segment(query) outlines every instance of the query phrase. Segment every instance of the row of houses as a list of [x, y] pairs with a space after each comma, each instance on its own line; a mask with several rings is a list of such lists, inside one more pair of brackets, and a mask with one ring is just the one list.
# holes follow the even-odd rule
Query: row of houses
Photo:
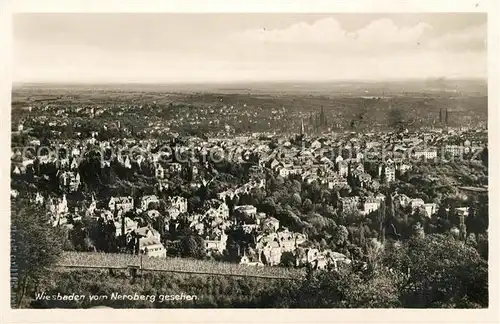
[[[340, 198], [339, 205], [340, 210], [346, 213], [358, 212], [362, 215], [367, 215], [378, 210], [387, 197], [380, 193], [373, 197], [366, 197], [362, 199], [358, 196], [344, 197]], [[402, 207], [410, 206], [412, 211], [422, 209], [427, 217], [430, 217], [436, 213], [438, 209], [438, 205], [435, 203], [426, 203], [420, 198], [411, 198], [403, 194], [397, 194], [393, 196], [394, 205], [395, 203]]]

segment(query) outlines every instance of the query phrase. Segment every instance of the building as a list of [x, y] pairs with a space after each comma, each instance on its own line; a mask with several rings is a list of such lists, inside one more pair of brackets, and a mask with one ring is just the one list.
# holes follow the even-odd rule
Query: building
[[426, 213], [427, 217], [430, 217], [437, 212], [438, 207], [437, 204], [433, 203], [425, 203], [424, 206]]
[[114, 216], [112, 212], [108, 210], [104, 209], [98, 209], [100, 210], [96, 210], [96, 218], [101, 218], [101, 219], [106, 221], [110, 221], [114, 220]]
[[249, 223], [245, 223], [241, 225], [241, 226], [244, 232], [249, 234], [250, 233], [259, 229], [259, 225], [255, 223], [247, 224]]
[[411, 200], [407, 195], [403, 194], [398, 194], [393, 197], [393, 200], [396, 205], [397, 204], [402, 207], [405, 207], [411, 204]]
[[386, 183], [395, 181], [395, 167], [393, 166], [386, 166], [384, 169], [384, 178]]
[[141, 197], [140, 206], [141, 210], [145, 211], [148, 210], [149, 206], [152, 203], [157, 204], [161, 203], [156, 195], [148, 195], [146, 196]]
[[66, 196], [64, 193], [61, 199], [52, 198], [48, 198], [47, 201], [47, 208], [52, 214], [57, 215], [63, 215], [67, 214], [69, 210], [67, 201]]
[[457, 210], [456, 211], [458, 215], [458, 216], [462, 216], [467, 217], [470, 215], [470, 208], [468, 207], [459, 207], [455, 209]]
[[221, 254], [226, 250], [227, 244], [227, 239], [228, 237], [223, 231], [212, 236], [207, 236], [204, 241], [205, 243], [205, 247], [208, 254], [212, 251], [216, 251]]
[[313, 261], [317, 260], [320, 253], [318, 249], [314, 248], [310, 248], [308, 249], [307, 249], [304, 256], [305, 256], [305, 263], [313, 263]]
[[109, 201], [108, 206], [109, 210], [113, 211], [118, 210], [116, 211], [126, 212], [132, 210], [134, 207], [134, 202], [133, 198], [129, 196], [124, 196], [126, 197], [111, 197]]
[[155, 177], [158, 179], [164, 179], [165, 177], [165, 171], [163, 167], [162, 167], [160, 163], [155, 163]]
[[182, 170], [182, 164], [174, 162], [175, 163], [168, 163], [167, 166], [169, 172], [172, 173], [180, 173]]
[[140, 253], [141, 253], [148, 257], [162, 258], [166, 258], [166, 250], [162, 243], [156, 237], [150, 236], [146, 236], [148, 237], [140, 238], [139, 241], [139, 249]]
[[[275, 233], [275, 239], [279, 242], [280, 247], [282, 248], [283, 252], [290, 252], [294, 251], [297, 247], [307, 241], [307, 237], [305, 234], [290, 232], [287, 228], [283, 228], [283, 229]], [[274, 237], [274, 235], [270, 236]]]
[[167, 180], [159, 179], [155, 186], [160, 192], [162, 192], [168, 190], [169, 186], [169, 182]]
[[433, 160], [437, 158], [437, 151], [435, 150], [419, 150], [414, 152], [414, 157], [417, 159]]
[[363, 207], [361, 211], [362, 216], [363, 215], [367, 215], [379, 209], [380, 205], [380, 203], [377, 199], [369, 197], [370, 198], [366, 198], [362, 205]]
[[35, 196], [35, 199], [34, 200], [35, 204], [39, 205], [43, 205], [44, 201], [44, 198], [38, 191]]
[[278, 173], [281, 177], [286, 178], [291, 174], [291, 169], [285, 167], [282, 167], [278, 168]]
[[234, 210], [234, 214], [235, 216], [239, 221], [244, 223], [259, 224], [259, 219], [255, 216], [257, 216], [257, 209], [255, 206], [251, 205], [242, 205], [238, 206], [235, 206]]
[[464, 147], [460, 145], [446, 145], [444, 148], [444, 152], [452, 157], [462, 157], [464, 153]]
[[261, 222], [262, 228], [270, 228], [274, 230], [275, 232], [279, 230], [280, 224], [279, 220], [273, 217], [268, 217], [270, 218], [266, 218]]
[[338, 174], [342, 177], [347, 177], [349, 169], [348, 164], [347, 162], [342, 160], [337, 163], [337, 168]]
[[260, 258], [262, 262], [266, 265], [273, 266], [279, 265], [281, 263], [281, 259], [283, 251], [281, 247], [280, 246], [279, 242], [274, 241], [266, 243], [263, 247], [261, 247], [257, 248], [257, 252], [260, 254]]
[[356, 197], [341, 197], [339, 203], [340, 203], [340, 207], [339, 205], [341, 211], [346, 213], [355, 211], [358, 209], [359, 203], [359, 197], [355, 196]]
[[204, 218], [213, 219], [218, 219], [225, 220], [229, 218], [229, 208], [226, 203], [220, 201], [214, 200], [210, 200], [205, 203], [203, 215]]
[[412, 166], [408, 164], [404, 163], [402, 163], [398, 165], [397, 168], [401, 175], [405, 174], [407, 172], [412, 169]]
[[379, 193], [375, 196], [375, 200], [378, 200], [376, 201], [380, 204], [379, 205], [383, 202], [385, 201], [386, 197], [384, 194], [380, 193]]
[[347, 180], [339, 175], [336, 174], [327, 179], [329, 189], [333, 189], [335, 187], [343, 187], [348, 186], [348, 184]]
[[257, 255], [259, 256], [251, 257], [250, 257], [245, 254], [241, 257], [240, 262], [241, 265], [256, 266], [264, 266], [260, 259], [260, 254]]
[[173, 208], [177, 209], [180, 213], [186, 213], [188, 210], [188, 203], [186, 198], [179, 196], [172, 196], [174, 197], [169, 197], [167, 201], [167, 207], [169, 208]]
[[78, 172], [75, 172], [68, 171], [60, 173], [59, 178], [59, 185], [61, 190], [66, 190], [69, 192], [74, 192], [78, 190], [80, 183], [80, 176]]
[[335, 271], [336, 270], [338, 270], [338, 265], [341, 264], [351, 264], [352, 261], [345, 255], [341, 253], [335, 252], [330, 252], [326, 254], [333, 262]]
[[414, 210], [418, 208], [426, 206], [425, 205], [424, 201], [422, 199], [418, 198], [414, 199], [411, 199], [410, 201], [410, 205], [413, 211]]
[[[116, 236], [126, 235], [131, 233], [137, 229], [138, 227], [138, 222], [137, 222], [133, 220], [128, 217], [124, 217], [122, 220], [116, 221], [115, 222], [116, 232]], [[122, 228], [123, 225], [123, 230]]]

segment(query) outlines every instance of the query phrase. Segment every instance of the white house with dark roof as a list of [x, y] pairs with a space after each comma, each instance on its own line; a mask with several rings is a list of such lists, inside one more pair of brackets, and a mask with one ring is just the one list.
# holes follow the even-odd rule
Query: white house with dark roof
[[112, 211], [118, 210], [119, 211], [126, 212], [132, 210], [134, 206], [134, 201], [132, 197], [128, 196], [124, 196], [122, 197], [111, 197], [108, 204], [108, 208]]
[[161, 258], [165, 258], [166, 256], [166, 250], [162, 243], [157, 238], [152, 236], [148, 236], [148, 237], [139, 238], [139, 249], [140, 253], [141, 253], [148, 257]]

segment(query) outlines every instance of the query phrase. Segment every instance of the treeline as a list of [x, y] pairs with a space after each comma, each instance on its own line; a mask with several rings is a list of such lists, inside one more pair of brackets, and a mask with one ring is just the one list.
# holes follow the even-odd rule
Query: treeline
[[272, 290], [260, 301], [269, 307], [334, 308], [483, 308], [488, 306], [488, 266], [486, 261], [482, 259], [474, 248], [450, 236], [432, 235], [425, 237], [417, 235], [404, 245], [394, 242], [384, 245], [375, 245], [371, 247], [368, 269], [357, 270], [353, 268], [338, 272], [312, 272], [303, 282], [291, 282], [280, 285], [277, 290]]

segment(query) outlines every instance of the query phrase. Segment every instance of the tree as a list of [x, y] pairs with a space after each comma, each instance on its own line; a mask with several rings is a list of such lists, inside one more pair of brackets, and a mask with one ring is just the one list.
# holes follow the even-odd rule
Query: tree
[[441, 204], [438, 209], [437, 213], [437, 217], [440, 218], [446, 219], [448, 218], [448, 214], [446, 210], [446, 208], [444, 204]]
[[294, 280], [285, 282], [279, 285], [269, 292], [265, 293], [261, 303], [267, 307], [316, 308], [344, 308], [379, 307], [387, 308], [400, 306], [396, 281], [394, 279], [392, 274], [387, 271], [376, 274], [370, 278], [364, 278], [358, 273], [351, 270], [343, 270], [339, 271], [309, 271], [307, 278], [300, 280]]
[[12, 246], [13, 262], [12, 267], [17, 269], [17, 286], [14, 288], [16, 296], [16, 307], [22, 307], [24, 298], [28, 293], [32, 293], [37, 287], [40, 280], [49, 273], [51, 268], [57, 261], [62, 251], [62, 240], [57, 234], [54, 228], [49, 225], [49, 216], [46, 211], [36, 206], [29, 205], [23, 200], [19, 200], [12, 204], [12, 231], [13, 241]]
[[380, 258], [384, 248], [384, 246], [380, 241], [375, 238], [371, 238], [371, 239], [367, 241], [365, 247], [368, 264], [373, 267], [378, 266], [378, 259]]
[[359, 232], [359, 244], [360, 246], [364, 246], [366, 242], [365, 231], [365, 226], [361, 226]]
[[195, 196], [189, 197], [188, 202], [188, 211], [192, 212], [201, 206], [201, 198], [197, 195]]
[[309, 212], [312, 211], [312, 206], [313, 208], [312, 201], [308, 198], [307, 198], [303, 201], [303, 205], [302, 206], [305, 212]]
[[333, 240], [335, 245], [339, 247], [342, 246], [343, 246], [347, 243], [349, 234], [348, 230], [345, 226], [341, 225], [339, 226], [337, 226], [333, 236]]
[[321, 249], [325, 249], [329, 246], [328, 245], [326, 241], [325, 238], [321, 238], [321, 239], [319, 243], [319, 244], [321, 248]]
[[471, 233], [467, 236], [465, 244], [466, 243], [469, 247], [470, 246], [474, 248], [477, 248], [477, 242], [476, 235], [473, 233]]
[[291, 267], [295, 265], [296, 258], [292, 252], [283, 252], [281, 256], [280, 262], [280, 266], [281, 265], [288, 267]]
[[299, 194], [298, 193], [294, 193], [291, 198], [291, 205], [295, 207], [299, 207], [302, 203], [302, 200]]
[[479, 234], [477, 238], [477, 250], [478, 252], [484, 260], [488, 260], [489, 242], [487, 233], [483, 234]]
[[385, 221], [386, 219], [386, 208], [385, 203], [386, 202], [382, 201], [378, 210], [377, 220], [378, 222], [379, 235], [379, 239], [383, 242], [385, 238], [385, 234], [383, 230]]
[[157, 230], [160, 235], [160, 238], [163, 239], [165, 238], [165, 230], [166, 225], [165, 218], [161, 215], [154, 220], [154, 225], [153, 227]]
[[488, 265], [480, 256], [474, 248], [468, 246], [463, 242], [449, 236], [439, 235], [428, 235], [424, 238], [410, 240], [406, 250], [409, 261], [409, 276], [406, 284], [403, 289], [402, 294], [403, 303], [408, 307], [486, 307], [488, 303]]
[[489, 148], [485, 147], [480, 154], [480, 158], [484, 166], [488, 167], [488, 149]]
[[489, 224], [489, 212], [488, 208], [489, 206], [488, 195], [480, 195], [477, 197], [473, 197], [469, 202], [469, 208], [470, 214], [466, 220], [467, 231], [478, 234], [484, 233], [487, 231]]
[[148, 205], [147, 210], [158, 210], [160, 206], [158, 202], [150, 202]]
[[205, 258], [206, 254], [205, 244], [203, 238], [197, 235], [188, 235], [183, 238], [182, 243], [182, 255], [185, 257], [189, 257], [199, 259]]
[[393, 198], [391, 194], [388, 194], [387, 197], [387, 219], [388, 217], [391, 221], [394, 217], [395, 218], [396, 213], [395, 212], [395, 208]]

